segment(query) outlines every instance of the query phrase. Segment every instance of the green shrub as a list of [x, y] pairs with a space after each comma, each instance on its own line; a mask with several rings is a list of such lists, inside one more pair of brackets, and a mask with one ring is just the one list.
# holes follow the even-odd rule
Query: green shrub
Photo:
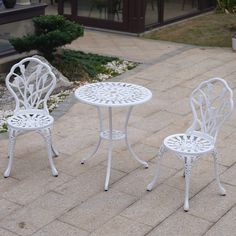
[[53, 66], [54, 66], [64, 75], [69, 78], [70, 78], [71, 81], [78, 80], [78, 78], [83, 78], [86, 80], [90, 80], [94, 78], [100, 73], [104, 73], [105, 71], [104, 65], [114, 60], [118, 60], [118, 58], [114, 57], [108, 57], [95, 54], [80, 52], [82, 51], [77, 51], [66, 49], [62, 49], [60, 53], [56, 55], [55, 61], [53, 61]]
[[231, 13], [235, 13], [236, 11], [236, 0], [217, 0], [217, 10], [222, 11], [220, 12]]
[[75, 22], [72, 22], [60, 15], [48, 15], [46, 16], [41, 16], [33, 18], [33, 21], [35, 29], [35, 33], [26, 35], [21, 38], [13, 38], [9, 40], [10, 42], [18, 52], [24, 52], [33, 50], [37, 50], [42, 53], [44, 57], [51, 61], [53, 58], [53, 54], [56, 50], [59, 47], [70, 43], [77, 38], [83, 35], [83, 27]]

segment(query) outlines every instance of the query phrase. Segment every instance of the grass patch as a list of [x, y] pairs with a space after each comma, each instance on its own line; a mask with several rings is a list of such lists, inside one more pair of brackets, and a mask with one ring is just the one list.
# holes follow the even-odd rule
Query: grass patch
[[183, 22], [149, 33], [144, 36], [146, 38], [152, 39], [169, 41], [173, 42], [189, 44], [201, 46], [231, 47], [231, 40], [232, 34], [236, 32], [236, 14], [213, 13], [208, 15], [200, 16], [196, 18], [187, 20], [186, 22]]

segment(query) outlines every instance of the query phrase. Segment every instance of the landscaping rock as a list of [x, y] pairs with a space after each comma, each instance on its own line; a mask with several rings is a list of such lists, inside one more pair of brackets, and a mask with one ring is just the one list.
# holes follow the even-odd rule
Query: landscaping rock
[[[57, 79], [57, 82], [54, 92], [56, 91], [60, 91], [63, 87], [63, 89], [69, 88], [73, 86], [73, 83], [68, 80], [68, 78], [67, 78], [59, 71], [54, 67], [43, 57], [38, 55], [35, 55], [32, 57], [37, 58], [48, 65], [49, 65], [52, 70], [52, 71], [55, 75]], [[28, 66], [32, 66], [32, 65], [30, 62]]]

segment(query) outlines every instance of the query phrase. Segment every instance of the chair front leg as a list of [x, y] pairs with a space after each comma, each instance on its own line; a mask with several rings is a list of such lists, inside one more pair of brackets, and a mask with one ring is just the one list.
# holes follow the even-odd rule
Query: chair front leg
[[220, 194], [224, 196], [226, 195], [226, 191], [222, 186], [220, 182], [219, 171], [218, 158], [218, 154], [216, 150], [215, 149], [212, 153], [212, 155], [214, 159], [214, 164], [215, 176], [217, 184]]
[[48, 129], [39, 130], [38, 133], [41, 134], [45, 141], [46, 147], [47, 145], [48, 157], [52, 173], [53, 176], [56, 177], [58, 176], [58, 172], [54, 164], [52, 156], [52, 141], [51, 132], [51, 128], [46, 128]]
[[13, 162], [14, 154], [15, 140], [17, 135], [17, 131], [13, 129], [8, 127], [9, 131], [9, 135], [8, 152], [9, 161], [8, 159], [8, 165], [4, 173], [4, 177], [6, 178], [9, 177], [11, 170]]
[[160, 162], [164, 154], [167, 150], [164, 145], [165, 144], [162, 144], [159, 150], [157, 157], [157, 163], [156, 168], [155, 175], [151, 183], [149, 183], [147, 187], [147, 191], [151, 191], [156, 183], [157, 182], [160, 170]]
[[51, 148], [53, 157], [58, 157], [59, 155], [58, 151], [56, 150], [53, 144], [52, 139], [52, 131], [50, 128], [49, 130], [51, 138]]
[[51, 148], [53, 156], [54, 157], [58, 157], [59, 155], [58, 151], [56, 150], [53, 144], [51, 144]]
[[184, 211], [186, 211], [186, 213], [189, 209], [189, 189], [191, 173], [192, 165], [192, 161], [191, 157], [184, 157], [185, 159], [185, 194], [184, 207]]

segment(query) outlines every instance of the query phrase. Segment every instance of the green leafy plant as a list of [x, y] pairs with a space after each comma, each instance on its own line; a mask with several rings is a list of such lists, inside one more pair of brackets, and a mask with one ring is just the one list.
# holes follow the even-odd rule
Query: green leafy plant
[[83, 35], [83, 27], [77, 23], [68, 20], [60, 15], [48, 15], [44, 16], [41, 16], [33, 18], [33, 21], [35, 29], [35, 33], [26, 35], [21, 38], [13, 38], [9, 40], [10, 42], [18, 52], [24, 52], [33, 50], [37, 50], [42, 53], [44, 57], [51, 61], [52, 61], [53, 57], [53, 53], [55, 52], [57, 48], [70, 43], [77, 38]]
[[235, 13], [236, 11], [236, 0], [217, 0], [217, 10], [225, 13]]
[[106, 69], [103, 65], [114, 60], [118, 60], [118, 58], [114, 57], [108, 57], [95, 54], [80, 52], [82, 51], [77, 51], [66, 49], [62, 49], [59, 54], [57, 54], [54, 61], [53, 62], [53, 66], [55, 66], [58, 70], [72, 81], [78, 80], [78, 78], [83, 78], [83, 80], [91, 80], [96, 77], [98, 73], [104, 73]]

